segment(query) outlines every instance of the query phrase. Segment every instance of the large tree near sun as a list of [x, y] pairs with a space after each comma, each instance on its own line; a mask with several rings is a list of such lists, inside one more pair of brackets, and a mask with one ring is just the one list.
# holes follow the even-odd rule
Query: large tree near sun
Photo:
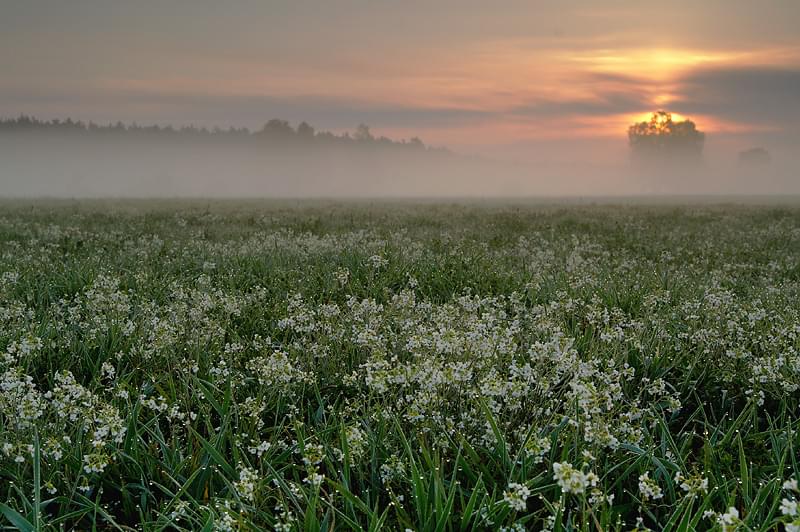
[[695, 123], [688, 119], [681, 121], [673, 121], [671, 113], [661, 110], [652, 114], [650, 120], [632, 124], [628, 130], [628, 139], [634, 161], [646, 164], [697, 163], [701, 162], [705, 134], [697, 129]]

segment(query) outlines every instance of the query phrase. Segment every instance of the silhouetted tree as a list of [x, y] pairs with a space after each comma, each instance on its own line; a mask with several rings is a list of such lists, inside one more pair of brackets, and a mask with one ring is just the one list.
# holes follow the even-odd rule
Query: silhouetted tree
[[315, 134], [315, 129], [304, 121], [298, 125], [297, 130], [297, 136], [304, 140], [309, 140], [313, 138]]
[[357, 127], [353, 137], [356, 141], [363, 142], [370, 142], [374, 140], [374, 138], [370, 131], [370, 127], [364, 124], [359, 124]]
[[649, 121], [637, 123], [630, 126], [628, 130], [629, 143], [634, 160], [647, 164], [692, 163], [696, 163], [701, 160], [705, 134], [697, 129], [695, 123], [690, 120], [676, 122], [672, 120], [672, 115], [668, 112], [661, 110], [654, 113]]
[[287, 140], [294, 136], [295, 132], [287, 120], [271, 119], [264, 126], [258, 134], [273, 140]]
[[421, 140], [417, 137], [413, 137], [409, 140], [408, 144], [409, 144], [411, 148], [416, 149], [425, 149], [425, 146]]

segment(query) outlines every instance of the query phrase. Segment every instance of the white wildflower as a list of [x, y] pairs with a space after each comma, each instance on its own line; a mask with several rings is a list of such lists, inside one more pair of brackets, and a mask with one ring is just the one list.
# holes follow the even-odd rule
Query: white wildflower
[[239, 471], [239, 480], [234, 484], [237, 494], [246, 501], [253, 502], [256, 488], [256, 484], [259, 479], [257, 472], [253, 468], [242, 467]]
[[517, 483], [509, 483], [508, 488], [503, 495], [503, 499], [510, 507], [516, 511], [523, 511], [526, 509], [527, 505], [526, 501], [530, 495], [530, 491], [528, 487], [523, 484]]
[[639, 476], [639, 490], [644, 500], [659, 499], [663, 497], [662, 489], [658, 485], [655, 480], [649, 477], [649, 472], [646, 472]]
[[794, 517], [798, 515], [798, 501], [786, 498], [782, 498], [780, 509], [783, 515]]
[[599, 479], [593, 472], [586, 473], [573, 467], [572, 464], [553, 462], [554, 479], [565, 493], [571, 493], [580, 494], [584, 492], [588, 486], [596, 486]]
[[738, 510], [734, 507], [730, 507], [725, 513], [718, 515], [717, 521], [722, 527], [725, 532], [731, 530], [735, 530], [740, 521], [739, 516]]

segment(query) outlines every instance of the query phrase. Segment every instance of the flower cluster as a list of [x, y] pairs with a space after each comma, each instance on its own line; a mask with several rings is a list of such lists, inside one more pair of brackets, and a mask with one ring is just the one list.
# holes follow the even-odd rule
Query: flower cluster
[[565, 463], [553, 462], [553, 478], [564, 493], [582, 494], [590, 487], [596, 486], [599, 480], [598, 476], [592, 472], [585, 472], [575, 468], [571, 464]]
[[526, 508], [526, 502], [530, 495], [530, 491], [528, 487], [522, 484], [512, 482], [508, 485], [508, 489], [503, 494], [503, 499], [514, 511], [523, 512]]

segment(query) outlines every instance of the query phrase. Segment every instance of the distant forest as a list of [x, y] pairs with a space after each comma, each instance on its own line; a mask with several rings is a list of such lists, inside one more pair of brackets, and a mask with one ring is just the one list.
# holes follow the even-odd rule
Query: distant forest
[[388, 148], [394, 150], [408, 150], [423, 152], [450, 153], [447, 149], [427, 146], [417, 137], [398, 141], [382, 136], [373, 136], [368, 125], [360, 124], [352, 134], [346, 132], [338, 135], [327, 131], [318, 131], [306, 122], [302, 122], [295, 128], [287, 120], [275, 119], [269, 120], [260, 130], [252, 131], [247, 128], [233, 128], [183, 126], [179, 127], [152, 125], [125, 124], [121, 122], [105, 125], [99, 125], [92, 122], [75, 121], [70, 118], [63, 120], [55, 119], [47, 121], [24, 115], [14, 118], [0, 120], [0, 133], [35, 133], [64, 135], [100, 139], [122, 139], [133, 140], [218, 141], [222, 143], [252, 143], [262, 146], [286, 147], [290, 146], [303, 147], [343, 146], [373, 148]]
[[368, 126], [360, 125], [352, 132], [318, 131], [306, 122], [296, 125], [280, 119], [270, 120], [258, 130], [211, 127], [125, 124], [121, 122], [105, 125], [68, 119], [47, 121], [23, 115], [16, 118], [0, 120], [0, 196], [105, 197], [149, 197], [158, 196], [227, 197], [378, 196], [387, 194], [404, 195], [412, 191], [445, 194], [453, 187], [443, 176], [457, 176], [460, 186], [466, 190], [468, 180], [475, 188], [484, 181], [477, 176], [479, 165], [475, 161], [444, 149], [428, 147], [418, 138], [398, 141], [373, 134]]

